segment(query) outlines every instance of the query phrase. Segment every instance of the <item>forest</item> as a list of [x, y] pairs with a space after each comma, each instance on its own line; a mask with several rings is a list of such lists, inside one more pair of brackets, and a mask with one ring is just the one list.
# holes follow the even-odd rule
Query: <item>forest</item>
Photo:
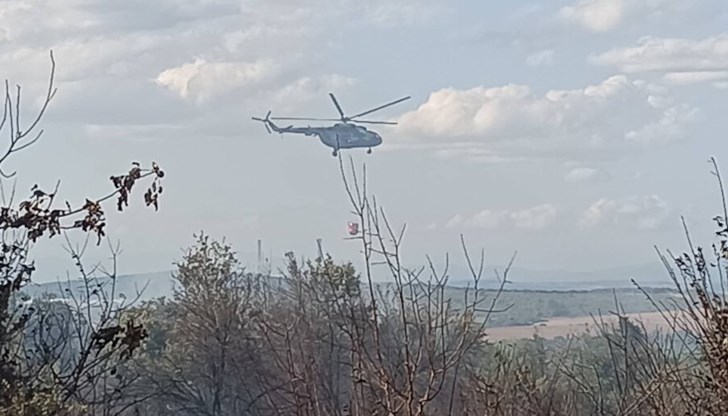
[[[284, 277], [274, 280], [264, 273], [247, 273], [230, 244], [201, 232], [177, 262], [174, 278], [178, 285], [171, 298], [118, 302], [115, 290], [118, 250], [106, 237], [106, 209], [122, 211], [139, 196], [144, 204], [164, 216], [163, 180], [166, 172], [154, 162], [148, 168], [134, 162], [128, 172], [111, 176], [109, 194], [90, 198], [78, 205], [61, 203], [60, 188], [33, 187], [27, 199], [16, 199], [27, 192], [3, 194], [0, 225], [4, 235], [0, 255], [0, 413], [6, 415], [358, 415], [645, 415], [726, 414], [728, 410], [728, 321], [724, 273], [728, 253], [725, 203], [717, 208], [715, 241], [705, 248], [692, 242], [686, 226], [688, 253], [658, 253], [675, 286], [668, 299], [644, 290], [640, 292], [671, 330], [652, 332], [628, 317], [617, 296], [610, 312], [620, 317], [615, 324], [594, 316], [594, 332], [548, 340], [540, 338], [493, 342], [488, 336], [490, 326], [523, 323], [510, 314], [524, 298], [503, 296], [515, 256], [508, 267], [495, 273], [501, 288], [484, 292], [481, 286], [488, 269], [482, 251], [472, 250], [463, 236], [460, 250], [470, 270], [470, 285], [455, 292], [448, 287], [448, 267], [438, 268], [429, 258], [419, 268], [406, 267], [401, 251], [406, 228], [393, 221], [367, 187], [365, 171], [338, 159], [345, 195], [362, 228], [355, 238], [360, 244], [363, 268], [325, 256], [304, 260], [289, 252]], [[21, 290], [33, 281], [32, 249], [39, 239], [65, 238], [71, 233], [87, 234], [89, 244], [108, 244], [112, 261], [104, 267], [85, 263], [83, 249], [68, 245], [83, 290], [57, 298], [29, 298]], [[21, 90], [6, 86], [1, 131], [8, 136], [8, 148], [0, 157], [0, 172], [6, 182], [16, 173], [3, 170], [5, 161], [39, 141], [41, 118], [55, 94], [53, 79], [55, 65], [51, 54], [52, 69], [45, 102], [28, 125], [19, 116]], [[379, 285], [373, 282], [374, 273], [385, 271], [391, 284]], [[713, 160], [719, 191], [724, 190], [717, 164]]]

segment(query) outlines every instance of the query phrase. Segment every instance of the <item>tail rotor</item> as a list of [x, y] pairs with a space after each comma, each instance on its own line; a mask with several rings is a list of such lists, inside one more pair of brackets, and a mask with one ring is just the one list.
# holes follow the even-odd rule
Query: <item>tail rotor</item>
[[258, 117], [252, 117], [253, 120], [263, 122], [265, 127], [269, 134], [272, 134], [272, 132], [268, 125], [269, 121], [270, 123], [269, 118], [271, 114], [271, 111], [269, 111], [264, 119], [262, 119]]

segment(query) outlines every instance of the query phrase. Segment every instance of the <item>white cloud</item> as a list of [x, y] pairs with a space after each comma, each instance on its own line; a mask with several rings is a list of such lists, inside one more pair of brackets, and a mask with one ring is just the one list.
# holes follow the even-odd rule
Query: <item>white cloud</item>
[[577, 117], [585, 107], [572, 110], [574, 104], [593, 104], [592, 108], [608, 102], [609, 98], [632, 88], [625, 76], [616, 76], [606, 80], [601, 84], [587, 87], [582, 90], [550, 90], [543, 96], [536, 96], [528, 86], [513, 84], [497, 87], [475, 87], [468, 90], [444, 89], [431, 93], [427, 101], [414, 111], [402, 115], [399, 119], [401, 129], [431, 136], [442, 136], [459, 137], [481, 135], [487, 135], [490, 140], [498, 140], [504, 132], [513, 135], [533, 135], [543, 128], [550, 130], [563, 126], [569, 117]]
[[479, 228], [483, 228], [487, 229], [499, 227], [508, 217], [508, 211], [495, 211], [486, 209], [479, 212], [467, 220], [466, 221], [467, 225]]
[[546, 49], [533, 54], [527, 57], [526, 63], [531, 66], [549, 66], [553, 65], [554, 54], [554, 50], [550, 49]]
[[107, 37], [112, 38], [134, 33], [161, 31], [184, 24], [189, 24], [230, 15], [240, 11], [240, 2], [236, 0], [221, 0], [217, 1], [199, 0], [159, 0], [152, 2], [141, 0], [116, 1], [110, 0], [66, 0], [58, 2], [15, 0], [4, 0], [0, 9], [0, 24], [7, 39], [32, 47], [44, 44], [72, 39], [92, 41]]
[[445, 225], [446, 228], [453, 228], [458, 227], [464, 224], [466, 220], [462, 215], [458, 214], [455, 215], [449, 219]]
[[439, 17], [448, 11], [445, 5], [447, 3], [436, 0], [415, 1], [411, 0], [378, 0], [362, 3], [364, 15], [373, 23], [384, 26], [401, 26], [405, 25], [409, 26], [426, 24]]
[[487, 229], [493, 229], [503, 227], [507, 227], [526, 230], [539, 230], [545, 228], [554, 223], [559, 214], [558, 208], [552, 204], [543, 204], [532, 207], [518, 210], [497, 210], [485, 209], [471, 216], [467, 217], [459, 214], [454, 216], [446, 223], [446, 227], [450, 228], [457, 227], [471, 227]]
[[52, 48], [57, 66], [56, 80], [58, 83], [83, 81], [105, 76], [128, 76], [136, 67], [128, 57], [151, 53], [169, 38], [150, 34], [140, 34], [115, 37], [100, 37], [89, 39], [68, 38], [54, 43], [47, 47], [22, 46], [4, 50], [0, 49], [0, 60], [8, 64], [3, 69], [4, 75], [14, 77], [21, 77], [27, 80], [31, 79], [40, 81], [48, 78], [49, 58], [49, 52]]
[[593, 32], [607, 32], [617, 27], [622, 20], [625, 14], [625, 0], [582, 0], [571, 6], [566, 6], [560, 9], [559, 14], [561, 17], [577, 24]]
[[[353, 80], [345, 74], [331, 74], [324, 56], [327, 50], [340, 47], [347, 34], [340, 32], [403, 24], [413, 26], [430, 22], [449, 9], [449, 4], [440, 0], [377, 0], [365, 4], [351, 0], [297, 2], [290, 0], [272, 2], [263, 0], [160, 0], [149, 3], [144, 1], [72, 0], [61, 2], [31, 2], [20, 0], [6, 0], [0, 8], [0, 38], [8, 41], [0, 43], [0, 75], [23, 84], [28, 96], [40, 94], [48, 75], [48, 50], [54, 50], [57, 63], [58, 107], [67, 119], [94, 118], [98, 115], [89, 99], [104, 96], [107, 101], [114, 101], [112, 126], [121, 130], [125, 116], [133, 132], [136, 115], [126, 117], [123, 107], [159, 107], [159, 112], [149, 113], [148, 117], [159, 117], [161, 113], [179, 114], [186, 108], [184, 100], [200, 104], [213, 102], [218, 110], [224, 106], [237, 109], [260, 102], [261, 96], [281, 111], [328, 89], [340, 89], [353, 85]], [[197, 111], [193, 116], [202, 122], [216, 116]], [[188, 114], [178, 117], [186, 122], [190, 121]], [[170, 105], [178, 96], [184, 99]]]
[[658, 228], [669, 216], [670, 210], [668, 204], [656, 195], [644, 195], [615, 200], [616, 199], [603, 198], [593, 203], [583, 214], [579, 222], [580, 226], [587, 228], [602, 226], [622, 225], [630, 228], [643, 229], [651, 229]]
[[[63, 82], [85, 82], [106, 76], [109, 87], [108, 96], [117, 96], [113, 89], [124, 79], [133, 79], [139, 82], [158, 82], [193, 101], [201, 102], [221, 95], [223, 88], [216, 79], [229, 76], [231, 90], [247, 85], [259, 78], [258, 70], [275, 61], [282, 76], [279, 85], [305, 75], [313, 77], [319, 74], [302, 73], [301, 67], [319, 56], [309, 48], [320, 40], [328, 41], [328, 27], [338, 18], [353, 14], [363, 6], [341, 1], [331, 13], [321, 13], [316, 4], [302, 5], [289, 1], [272, 2], [228, 0], [161, 0], [149, 3], [141, 1], [70, 0], [62, 2], [34, 2], [7, 0], [0, 9], [0, 37], [13, 42], [0, 44], [0, 59], [3, 63], [2, 75], [15, 79], [21, 77], [24, 83], [41, 82], [47, 77], [48, 51], [53, 48], [58, 64], [57, 79], [61, 88]], [[148, 95], [159, 94], [159, 90], [151, 88]], [[402, 8], [411, 2], [402, 1]]]
[[557, 216], [558, 210], [553, 204], [543, 204], [534, 207], [513, 212], [508, 215], [510, 220], [516, 228], [525, 229], [534, 229], [532, 230], [542, 229], [553, 223]]
[[674, 85], [685, 85], [704, 82], [718, 81], [728, 79], [728, 71], [696, 71], [692, 72], [668, 72], [662, 78], [667, 82]]
[[613, 31], [627, 23], [635, 25], [645, 26], [652, 18], [661, 20], [671, 16], [683, 17], [690, 13], [695, 12], [706, 6], [706, 0], [575, 0], [573, 4], [560, 8], [557, 15], [565, 21], [579, 26], [594, 33], [604, 33]]
[[446, 159], [456, 159], [468, 162], [477, 163], [485, 163], [489, 164], [496, 163], [514, 162], [527, 160], [530, 158], [497, 152], [481, 147], [474, 147], [470, 145], [446, 144], [424, 144], [421, 146], [402, 146], [398, 149], [395, 144], [390, 146], [393, 150], [410, 149], [424, 149], [433, 151], [435, 156]]
[[694, 121], [695, 108], [684, 105], [671, 105], [673, 100], [668, 89], [642, 81], [630, 81], [626, 76], [618, 75], [606, 79], [601, 83], [571, 90], [551, 90], [539, 95], [525, 85], [509, 84], [498, 87], [476, 87], [466, 90], [447, 88], [431, 93], [427, 100], [416, 109], [399, 116], [399, 125], [395, 130], [399, 143], [421, 146], [425, 143], [446, 145], [452, 148], [451, 153], [467, 154], [478, 153], [490, 158], [537, 157], [567, 157], [575, 152], [585, 157], [608, 157], [610, 152], [626, 152], [634, 142], [652, 143], [655, 127], [661, 127], [660, 133], [674, 140], [684, 134], [683, 124]]
[[662, 38], [650, 36], [641, 38], [634, 47], [617, 48], [601, 54], [592, 58], [592, 62], [599, 65], [613, 66], [626, 73], [643, 73], [650, 72], [664, 74], [664, 80], [674, 84], [687, 84], [701, 82], [722, 80], [728, 78], [728, 34], [725, 33], [699, 40], [679, 38]]
[[92, 137], [101, 140], [110, 140], [127, 139], [132, 137], [136, 140], [151, 140], [161, 136], [160, 132], [172, 131], [178, 134], [183, 130], [182, 126], [175, 124], [151, 124], [133, 125], [125, 124], [121, 125], [101, 124], [85, 124], [84, 131], [88, 137]]
[[270, 78], [275, 74], [277, 67], [271, 61], [261, 61], [249, 63], [243, 62], [227, 62], [209, 63], [202, 59], [197, 59], [192, 63], [184, 64], [177, 67], [166, 69], [157, 76], [156, 83], [178, 94], [183, 98], [199, 103], [204, 103], [220, 95], [255, 85], [260, 82]]
[[566, 174], [564, 179], [568, 182], [591, 182], [606, 181], [610, 179], [610, 175], [605, 171], [597, 168], [587, 167], [575, 167]]
[[[331, 21], [340, 22], [354, 19], [378, 26], [388, 27], [395, 26], [420, 26], [428, 23], [450, 11], [448, 2], [440, 0], [372, 0], [365, 2], [354, 0], [338, 0], [333, 2], [321, 0], [310, 0], [306, 2], [301, 2], [293, 0], [280, 0], [273, 2], [266, 0], [250, 0], [243, 2], [244, 11], [267, 17], [278, 14], [277, 19], [281, 19], [290, 24], [296, 23], [290, 20], [290, 16], [305, 16], [308, 21], [314, 23], [325, 21]], [[300, 21], [296, 18], [297, 24], [305, 24], [305, 21]]]
[[331, 74], [315, 77], [302, 77], [279, 89], [274, 95], [274, 100], [284, 105], [291, 103], [297, 103], [313, 99], [319, 99], [329, 92], [335, 92], [354, 86], [359, 82], [356, 79], [338, 74]]
[[626, 140], [643, 145], [663, 144], [683, 138], [687, 133], [685, 126], [694, 122], [700, 120], [701, 116], [697, 109], [685, 105], [678, 107], [672, 107], [666, 110], [659, 120], [651, 122], [636, 130], [630, 131], [626, 134]]

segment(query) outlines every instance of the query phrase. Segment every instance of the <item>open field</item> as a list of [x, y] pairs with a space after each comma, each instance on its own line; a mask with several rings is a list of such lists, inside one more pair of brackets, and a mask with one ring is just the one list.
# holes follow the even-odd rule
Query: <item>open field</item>
[[[494, 309], [506, 311], [492, 314], [489, 323], [489, 327], [530, 327], [549, 320], [573, 318], [579, 322], [586, 321], [591, 322], [590, 314], [608, 316], [610, 312], [619, 309], [625, 314], [646, 314], [658, 311], [648, 299], [645, 294], [636, 289], [621, 289], [617, 290], [601, 289], [584, 291], [571, 290], [567, 291], [504, 291], [499, 297]], [[660, 289], [655, 288], [647, 290], [656, 303], [672, 310], [680, 303], [675, 291], [668, 289]], [[483, 296], [485, 305], [490, 305], [496, 291], [484, 291]], [[462, 298], [462, 292], [452, 291], [449, 295], [454, 299]]]
[[[586, 332], [595, 330], [595, 319], [603, 320], [606, 323], [613, 324], [617, 324], [617, 317], [613, 315], [604, 315], [601, 317], [598, 316], [564, 317], [553, 318], [533, 325], [520, 325], [497, 327], [490, 328], [488, 331], [488, 338], [493, 341], [522, 339], [532, 337], [536, 334], [545, 339], [553, 339], [559, 337], [565, 337], [569, 335], [582, 334]], [[670, 330], [669, 325], [663, 316], [658, 312], [645, 312], [641, 313], [626, 314], [627, 317], [635, 321], [640, 326], [644, 325], [645, 329], [649, 332], [657, 330]]]

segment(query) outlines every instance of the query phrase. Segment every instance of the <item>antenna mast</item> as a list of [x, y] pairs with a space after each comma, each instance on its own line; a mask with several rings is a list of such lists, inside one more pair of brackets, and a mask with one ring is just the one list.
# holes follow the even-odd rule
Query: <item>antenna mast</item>
[[258, 238], [257, 243], [257, 259], [256, 274], [260, 274], [262, 270], [262, 240]]

